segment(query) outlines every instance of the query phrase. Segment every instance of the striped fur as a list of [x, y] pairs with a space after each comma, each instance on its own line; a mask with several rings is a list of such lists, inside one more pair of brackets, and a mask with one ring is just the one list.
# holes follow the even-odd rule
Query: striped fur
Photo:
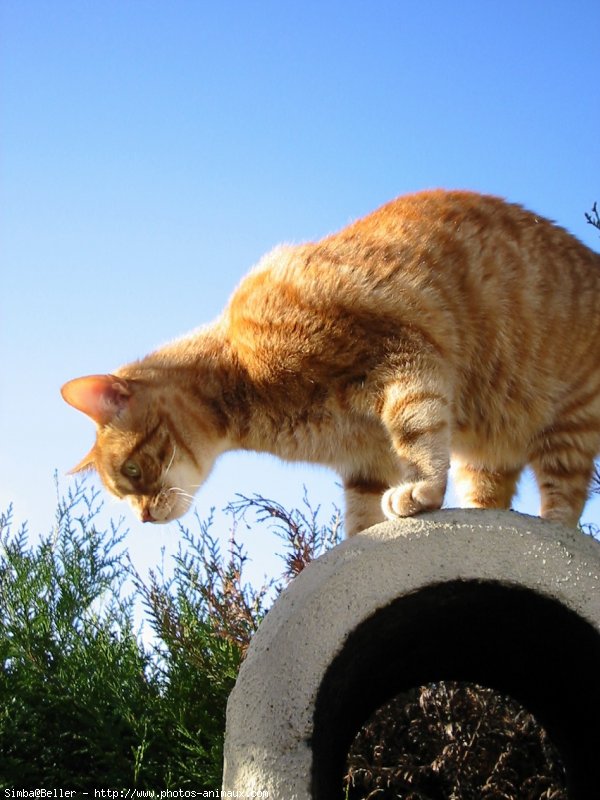
[[[600, 257], [555, 224], [496, 198], [465, 192], [430, 191], [400, 198], [320, 242], [275, 249], [244, 279], [218, 322], [109, 375], [75, 380], [63, 387], [66, 400], [90, 415], [98, 424], [96, 445], [79, 467], [96, 467], [110, 491], [130, 499], [143, 520], [166, 521], [183, 513], [220, 452], [237, 448], [270, 452], [285, 459], [324, 463], [339, 471], [346, 485], [346, 530], [350, 535], [384, 518], [409, 515], [442, 505], [451, 457], [465, 505], [484, 508], [509, 507], [521, 469], [530, 463], [540, 486], [542, 516], [575, 525], [583, 508], [600, 443]], [[124, 474], [124, 465], [134, 461], [141, 473], [134, 481]]]

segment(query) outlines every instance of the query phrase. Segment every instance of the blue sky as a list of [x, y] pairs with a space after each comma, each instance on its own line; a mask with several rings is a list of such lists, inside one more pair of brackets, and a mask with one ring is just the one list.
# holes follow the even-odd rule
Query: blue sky
[[[597, 250], [600, 240], [583, 216], [600, 197], [600, 96], [596, 88], [600, 62], [600, 5], [597, 0], [420, 2], [335, 0], [224, 2], [165, 0], [4, 0], [1, 7], [0, 166], [1, 237], [0, 348], [0, 509], [14, 500], [17, 520], [30, 519], [33, 531], [49, 529], [54, 509], [53, 470], [62, 474], [81, 458], [93, 441], [92, 423], [62, 403], [59, 386], [79, 374], [108, 371], [215, 317], [246, 270], [276, 243], [319, 238], [399, 194], [428, 187], [469, 188], [502, 195], [556, 220]], [[269, 457], [226, 455], [197, 498], [201, 516], [243, 493], [261, 492], [285, 503], [299, 503], [305, 483], [314, 502], [342, 503], [335, 476], [325, 470], [284, 465]], [[178, 538], [176, 526], [141, 526], [125, 507], [108, 501], [109, 512], [127, 517], [129, 550], [141, 568], [158, 563], [161, 547], [174, 548]], [[246, 536], [256, 572], [271, 572], [276, 539], [259, 529]], [[538, 501], [527, 478], [517, 507], [535, 513]], [[592, 505], [584, 518], [600, 520]]]

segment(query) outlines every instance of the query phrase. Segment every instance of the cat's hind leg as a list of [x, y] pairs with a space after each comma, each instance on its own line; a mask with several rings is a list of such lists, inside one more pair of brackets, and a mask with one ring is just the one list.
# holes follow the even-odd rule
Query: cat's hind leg
[[450, 395], [443, 381], [431, 373], [421, 377], [414, 374], [387, 386], [382, 407], [381, 418], [391, 438], [393, 447], [403, 468], [403, 482], [387, 490], [382, 497], [382, 511], [389, 519], [414, 515], [421, 511], [441, 508], [445, 493], [449, 466], [451, 415]]
[[476, 466], [467, 462], [461, 461], [453, 465], [453, 476], [455, 480], [457, 491], [461, 499], [461, 505], [472, 508], [485, 508], [508, 509], [516, 490], [516, 485], [523, 466], [490, 468], [483, 466]]
[[546, 435], [542, 443], [531, 459], [531, 464], [537, 479], [541, 497], [541, 505], [540, 512], [542, 517], [576, 527], [588, 496], [589, 487], [594, 470], [594, 460], [597, 450], [591, 447], [598, 442], [590, 442], [585, 450], [575, 446], [565, 447], [564, 433], [559, 443], [555, 437]]

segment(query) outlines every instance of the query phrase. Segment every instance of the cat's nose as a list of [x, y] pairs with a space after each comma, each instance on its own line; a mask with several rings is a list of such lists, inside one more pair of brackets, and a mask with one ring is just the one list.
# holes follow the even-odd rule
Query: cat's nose
[[145, 523], [148, 522], [154, 522], [155, 520], [150, 511], [149, 506], [143, 506], [141, 513], [141, 521]]

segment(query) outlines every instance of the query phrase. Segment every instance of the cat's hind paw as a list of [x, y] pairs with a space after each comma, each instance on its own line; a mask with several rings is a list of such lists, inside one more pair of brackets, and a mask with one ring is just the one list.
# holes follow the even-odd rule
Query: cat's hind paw
[[445, 492], [445, 488], [427, 481], [421, 481], [414, 483], [408, 483], [388, 489], [383, 495], [381, 505], [384, 515], [389, 519], [411, 516], [423, 511], [436, 510], [441, 507]]

